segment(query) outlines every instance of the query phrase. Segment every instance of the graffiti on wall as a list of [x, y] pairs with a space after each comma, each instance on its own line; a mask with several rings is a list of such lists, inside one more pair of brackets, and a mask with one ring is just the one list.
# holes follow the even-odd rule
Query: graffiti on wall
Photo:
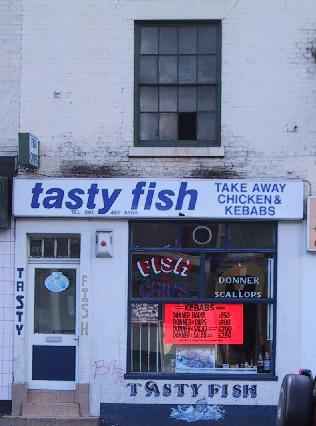
[[106, 362], [103, 360], [98, 360], [94, 362], [93, 369], [93, 379], [96, 380], [97, 376], [105, 376], [112, 377], [116, 383], [123, 383], [124, 370], [123, 369], [120, 365], [119, 361], [115, 360], [109, 361], [110, 362]]
[[16, 294], [16, 325], [15, 327], [19, 336], [22, 334], [22, 331], [24, 327], [24, 273], [24, 268], [17, 268]]

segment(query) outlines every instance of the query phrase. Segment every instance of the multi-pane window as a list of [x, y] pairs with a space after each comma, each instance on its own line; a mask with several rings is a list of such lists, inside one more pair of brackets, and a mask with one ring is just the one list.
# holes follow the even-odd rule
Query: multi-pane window
[[135, 123], [135, 144], [142, 146], [215, 146], [220, 144], [219, 138], [220, 122], [220, 61], [221, 29], [219, 21], [193, 22], [180, 22], [156, 23], [140, 22], [136, 24], [135, 31], [136, 36], [135, 55], [135, 94], [136, 98]]
[[31, 236], [29, 239], [29, 257], [32, 258], [80, 258], [80, 237], [78, 236], [51, 235], [47, 234], [48, 235], [43, 235]]
[[274, 223], [262, 222], [222, 222], [153, 221], [149, 222], [132, 222], [130, 229], [130, 280], [129, 303], [129, 344], [128, 367], [130, 373], [145, 373], [149, 374], [180, 373], [235, 374], [272, 374], [274, 370], [275, 343], [274, 338], [276, 227]]

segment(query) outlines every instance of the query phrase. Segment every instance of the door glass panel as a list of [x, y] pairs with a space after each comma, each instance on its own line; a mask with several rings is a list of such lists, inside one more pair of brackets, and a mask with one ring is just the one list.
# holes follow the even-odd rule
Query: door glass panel
[[76, 269], [57, 269], [39, 268], [35, 270], [35, 286], [34, 309], [34, 333], [55, 334], [75, 334], [76, 279]]

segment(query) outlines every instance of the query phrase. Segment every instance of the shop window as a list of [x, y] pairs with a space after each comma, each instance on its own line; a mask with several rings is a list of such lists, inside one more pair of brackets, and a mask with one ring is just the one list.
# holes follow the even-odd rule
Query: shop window
[[[129, 304], [129, 344], [128, 365], [129, 375], [198, 374], [234, 376], [241, 374], [269, 377], [274, 374], [275, 334], [275, 287], [276, 227], [275, 223], [239, 222], [175, 222], [131, 222], [130, 231], [130, 281]], [[146, 244], [145, 235], [149, 238]]]
[[220, 67], [221, 27], [219, 21], [172, 21], [164, 22], [137, 22], [135, 28], [135, 145], [142, 146], [216, 146], [220, 145], [219, 137], [220, 133]]
[[41, 235], [39, 236], [30, 236], [29, 241], [29, 258], [39, 259], [56, 258], [74, 258], [80, 258], [80, 237], [76, 236], [69, 236]]

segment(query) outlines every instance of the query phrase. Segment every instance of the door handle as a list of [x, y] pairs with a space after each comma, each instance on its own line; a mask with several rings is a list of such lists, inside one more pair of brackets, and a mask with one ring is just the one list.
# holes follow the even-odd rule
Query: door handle
[[75, 337], [75, 338], [72, 339], [78, 341], [79, 341], [79, 337]]

